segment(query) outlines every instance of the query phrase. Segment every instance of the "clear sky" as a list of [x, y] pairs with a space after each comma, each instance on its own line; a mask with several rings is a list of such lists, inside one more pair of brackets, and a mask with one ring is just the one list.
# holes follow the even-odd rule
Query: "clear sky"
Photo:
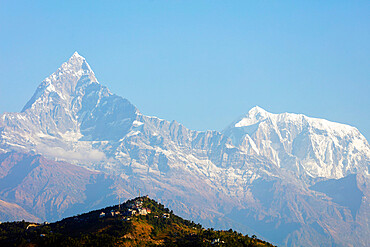
[[273, 113], [292, 112], [349, 124], [358, 128], [370, 140], [370, 1], [223, 1], [219, 0], [205, 1], [158, 1], [14, 1], [0, 0], [0, 113], [20, 111], [42, 80], [52, 73], [76, 51], [86, 58], [100, 82], [105, 85], [113, 92], [130, 100], [142, 113], [180, 122], [189, 128], [199, 130], [221, 130], [238, 117], [257, 105]]

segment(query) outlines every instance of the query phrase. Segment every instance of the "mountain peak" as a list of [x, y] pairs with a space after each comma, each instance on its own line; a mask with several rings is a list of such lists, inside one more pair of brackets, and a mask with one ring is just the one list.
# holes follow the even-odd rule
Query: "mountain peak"
[[82, 57], [76, 50], [67, 62], [65, 62], [52, 74], [41, 83], [36, 90], [33, 96], [25, 106], [22, 111], [22, 112], [29, 108], [41, 97], [49, 98], [48, 95], [52, 92], [55, 97], [56, 93], [60, 99], [65, 99], [74, 94], [78, 87], [80, 87], [84, 85], [88, 85], [92, 83], [98, 83], [94, 73], [84, 57]]
[[258, 106], [255, 106], [245, 115], [235, 123], [234, 127], [242, 127], [252, 125], [266, 118], [267, 118], [270, 113]]
[[85, 59], [85, 58], [80, 55], [77, 51], [75, 51], [72, 56], [71, 58], [74, 57], [79, 57]]
[[84, 57], [82, 56], [76, 51], [77, 52], [74, 52], [67, 62], [63, 63], [61, 67], [59, 68], [57, 72], [63, 70], [67, 72], [77, 72], [80, 74], [94, 74], [94, 73]]
[[248, 114], [250, 115], [253, 114], [257, 114], [259, 113], [264, 114], [268, 114], [268, 112], [262, 108], [258, 106], [257, 106], [253, 107], [253, 108], [249, 110]]

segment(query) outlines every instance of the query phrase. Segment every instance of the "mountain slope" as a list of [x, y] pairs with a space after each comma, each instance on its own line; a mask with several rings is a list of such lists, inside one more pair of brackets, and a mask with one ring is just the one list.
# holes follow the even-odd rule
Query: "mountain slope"
[[[141, 191], [164, 202], [181, 215], [216, 227], [240, 229], [245, 232], [254, 232], [280, 245], [316, 246], [322, 243], [328, 244], [367, 246], [364, 236], [370, 235], [367, 198], [368, 190], [370, 155], [369, 144], [356, 128], [296, 114], [271, 114], [257, 107], [233, 123], [221, 133], [214, 131], [201, 132], [190, 130], [178, 123], [143, 115], [127, 100], [113, 94], [98, 82], [94, 73], [83, 57], [76, 53], [40, 85], [21, 113], [6, 113], [0, 116], [0, 152], [8, 163], [20, 164], [24, 179], [13, 181], [11, 169], [3, 162], [0, 183], [7, 187], [0, 192], [0, 199], [19, 205], [36, 216], [50, 221], [71, 214], [116, 200], [122, 190], [123, 198]], [[311, 186], [332, 179], [345, 178], [353, 175], [352, 183], [343, 185], [351, 191], [361, 192], [356, 200], [356, 206], [344, 204], [328, 190]], [[95, 188], [101, 184], [104, 189], [99, 197], [89, 197], [92, 193], [90, 187]], [[68, 190], [67, 180], [75, 190]], [[62, 166], [71, 167], [65, 171]]]
[[118, 190], [121, 196], [126, 197], [131, 196], [131, 193], [121, 188], [130, 189], [123, 180], [95, 171], [91, 171], [81, 167], [63, 162], [57, 162], [46, 159], [39, 155], [9, 152], [0, 156], [0, 197], [9, 203], [14, 203], [20, 205], [29, 212], [38, 217], [36, 217], [24, 217], [24, 214], [14, 214], [12, 220], [32, 219], [34, 221], [45, 220], [49, 221], [56, 220], [71, 214], [81, 213], [86, 210], [90, 210], [98, 206], [102, 206], [116, 201]]
[[[3, 246], [21, 245], [27, 242], [33, 246], [211, 246], [215, 245], [236, 246], [273, 246], [270, 244], [254, 237], [244, 236], [231, 229], [228, 231], [216, 231], [212, 229], [205, 229], [199, 224], [185, 220], [174, 214], [167, 208], [153, 200], [146, 197], [141, 197], [130, 200], [123, 204], [110, 207], [68, 218], [62, 220], [54, 223], [43, 225], [33, 223], [19, 222], [14, 222], [0, 225], [0, 244]], [[136, 214], [132, 214], [132, 212], [141, 212]]]
[[24, 209], [18, 205], [14, 203], [10, 203], [2, 200], [0, 200], [0, 217], [2, 221], [11, 221], [23, 219], [22, 220], [38, 222], [41, 220], [39, 218], [31, 214]]

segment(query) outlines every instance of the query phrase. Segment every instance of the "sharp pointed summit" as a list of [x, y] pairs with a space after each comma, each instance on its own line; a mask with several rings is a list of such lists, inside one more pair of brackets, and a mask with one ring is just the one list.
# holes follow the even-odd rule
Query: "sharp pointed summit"
[[71, 70], [71, 69], [77, 71], [77, 72], [82, 71], [82, 73], [90, 73], [94, 74], [94, 73], [84, 57], [80, 55], [77, 51], [75, 51], [68, 61], [61, 66], [62, 69]]
[[269, 113], [267, 111], [262, 108], [258, 106], [253, 107], [250, 111], [249, 109], [249, 113]]
[[[26, 143], [40, 143], [40, 134], [43, 139], [46, 135], [50, 140], [59, 140], [54, 143], [49, 143], [41, 148], [34, 149], [37, 153], [52, 154], [54, 157], [57, 151], [59, 158], [67, 158], [71, 156], [67, 152], [82, 153], [78, 159], [99, 160], [103, 159], [105, 155], [99, 152], [92, 158], [86, 150], [86, 146], [76, 144], [80, 139], [87, 140], [104, 140], [121, 139], [130, 129], [132, 124], [136, 118], [138, 113], [137, 109], [129, 101], [111, 93], [105, 86], [99, 84], [93, 72], [84, 58], [76, 52], [52, 74], [39, 85], [34, 94], [22, 110], [22, 118], [14, 120], [16, 128], [33, 134], [33, 141], [26, 141]], [[25, 141], [21, 139], [19, 146], [24, 145]], [[60, 148], [60, 143], [64, 143]], [[63, 138], [68, 135], [67, 139]], [[26, 138], [31, 139], [28, 135]], [[13, 119], [9, 115], [9, 119]]]
[[27, 103], [22, 110], [22, 112], [30, 108], [35, 104], [42, 102], [44, 104], [49, 101], [61, 100], [70, 100], [80, 89], [85, 87], [91, 84], [98, 84], [97, 80], [94, 73], [84, 57], [80, 56], [76, 51], [69, 59], [68, 61], [64, 63], [51, 75], [47, 78], [39, 85], [31, 99]]
[[234, 128], [235, 127], [242, 127], [252, 125], [267, 118], [270, 114], [270, 113], [258, 106], [256, 106], [249, 110], [249, 112], [245, 115], [244, 115], [237, 120], [232, 124]]
[[67, 62], [63, 63], [61, 67], [59, 68], [57, 72], [60, 70], [64, 70], [66, 73], [77, 72], [77, 73], [82, 75], [85, 74], [93, 74], [94, 76], [94, 73], [84, 57], [82, 56], [81, 56], [76, 50]]
[[80, 57], [84, 59], [86, 59], [80, 55], [77, 51], [75, 51], [72, 56], [73, 57]]

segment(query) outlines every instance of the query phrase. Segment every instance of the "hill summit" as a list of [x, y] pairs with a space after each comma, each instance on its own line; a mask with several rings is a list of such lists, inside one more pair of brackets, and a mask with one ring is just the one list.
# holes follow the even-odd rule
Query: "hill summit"
[[253, 236], [243, 235], [231, 229], [227, 231], [217, 231], [212, 228], [206, 229], [192, 221], [186, 220], [174, 214], [173, 211], [166, 208], [161, 204], [145, 196], [126, 201], [125, 203], [93, 211], [64, 219], [54, 223], [46, 223], [41, 224], [22, 221], [23, 222], [8, 222], [0, 225], [0, 245], [3, 246], [272, 246], [272, 245]]

